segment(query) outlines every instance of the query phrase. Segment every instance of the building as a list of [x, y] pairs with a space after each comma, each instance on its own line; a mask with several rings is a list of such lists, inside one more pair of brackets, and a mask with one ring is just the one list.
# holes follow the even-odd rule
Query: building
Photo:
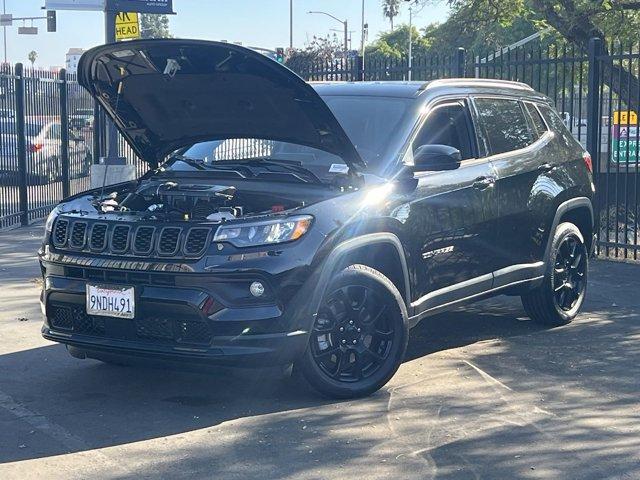
[[66, 55], [66, 69], [68, 73], [75, 74], [77, 73], [77, 69], [80, 58], [85, 51], [84, 49], [80, 48], [70, 48]]

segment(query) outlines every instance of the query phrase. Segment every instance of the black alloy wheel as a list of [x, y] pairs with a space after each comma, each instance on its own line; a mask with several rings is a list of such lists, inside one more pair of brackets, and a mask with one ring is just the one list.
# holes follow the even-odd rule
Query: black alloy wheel
[[581, 297], [586, 287], [587, 252], [585, 246], [580, 239], [574, 236], [566, 236], [559, 247], [555, 261], [553, 278], [554, 296], [557, 306], [564, 311], [570, 311], [575, 307], [576, 303]]
[[404, 357], [408, 340], [408, 316], [404, 300], [395, 285], [379, 271], [365, 265], [351, 265], [337, 274], [327, 288], [319, 307], [313, 326], [310, 331], [307, 350], [293, 368], [301, 373], [310, 385], [324, 395], [335, 398], [353, 398], [369, 395], [384, 386], [398, 369]]
[[331, 378], [344, 382], [357, 382], [374, 374], [388, 358], [394, 341], [394, 324], [389, 318], [390, 312], [380, 296], [370, 287], [355, 284], [344, 286], [330, 293], [324, 301], [314, 326], [310, 346], [314, 360], [321, 370]]
[[527, 314], [535, 321], [548, 326], [557, 326], [564, 325], [572, 321], [578, 314], [584, 302], [586, 296], [588, 275], [588, 250], [581, 232], [576, 225], [569, 222], [564, 222], [557, 227], [552, 240], [547, 271], [540, 285], [522, 294], [522, 302]]

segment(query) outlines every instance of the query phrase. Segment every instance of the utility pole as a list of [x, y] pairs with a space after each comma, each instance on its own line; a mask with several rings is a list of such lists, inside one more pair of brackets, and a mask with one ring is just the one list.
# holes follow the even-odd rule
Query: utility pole
[[293, 0], [290, 0], [290, 50], [294, 49], [293, 48]]
[[408, 63], [408, 81], [412, 81], [412, 42], [413, 44], [412, 37], [412, 28], [413, 8], [411, 4], [409, 7], [409, 40]]
[[365, 51], [365, 0], [362, 0], [362, 5], [361, 26], [361, 56], [364, 57]]
[[346, 19], [344, 22], [344, 49], [345, 53], [349, 51], [349, 38], [348, 23]]
[[[4, 63], [6, 64], [8, 63], [7, 48], [7, 27], [3, 25], [3, 36], [4, 56]], [[3, 14], [6, 14], [6, 0], [3, 0]]]

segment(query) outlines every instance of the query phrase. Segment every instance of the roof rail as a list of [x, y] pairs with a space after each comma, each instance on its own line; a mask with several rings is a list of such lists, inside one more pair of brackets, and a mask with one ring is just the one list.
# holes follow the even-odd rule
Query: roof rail
[[442, 79], [430, 81], [421, 86], [419, 90], [425, 90], [439, 86], [461, 86], [459, 87], [468, 86], [472, 87], [475, 86], [489, 86], [513, 88], [531, 91], [535, 91], [532, 87], [525, 83], [498, 79], [487, 79], [465, 78], [452, 78], [450, 79]]

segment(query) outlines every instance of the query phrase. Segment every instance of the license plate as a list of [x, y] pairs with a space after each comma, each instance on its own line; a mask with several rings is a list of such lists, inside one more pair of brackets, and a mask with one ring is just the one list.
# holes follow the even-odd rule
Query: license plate
[[123, 287], [96, 285], [86, 284], [86, 310], [88, 315], [106, 316], [120, 318], [133, 319], [135, 315], [135, 300], [134, 287]]

